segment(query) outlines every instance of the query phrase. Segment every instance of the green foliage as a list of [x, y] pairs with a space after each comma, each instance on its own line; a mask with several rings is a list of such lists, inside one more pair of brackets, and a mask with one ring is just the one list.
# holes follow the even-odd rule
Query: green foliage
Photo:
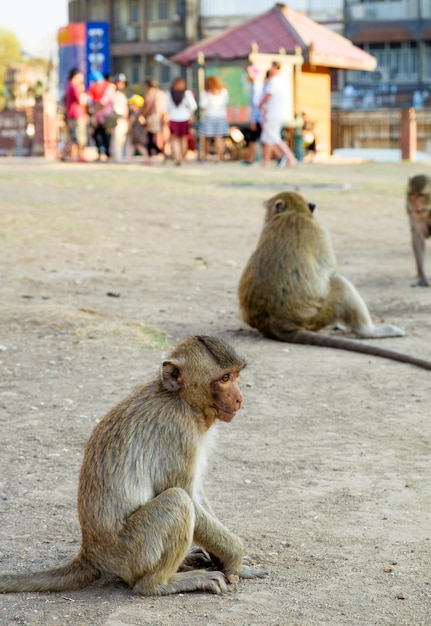
[[19, 41], [13, 33], [7, 30], [0, 28], [0, 93], [4, 93], [4, 88], [7, 68], [11, 65], [22, 60], [21, 51], [21, 45]]

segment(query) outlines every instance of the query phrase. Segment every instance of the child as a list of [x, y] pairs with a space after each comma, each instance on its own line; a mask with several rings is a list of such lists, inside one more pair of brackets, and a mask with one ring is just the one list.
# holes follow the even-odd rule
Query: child
[[144, 157], [144, 164], [150, 164], [151, 162], [146, 145], [147, 141], [145, 124], [146, 124], [145, 118], [142, 114], [142, 108], [144, 104], [144, 98], [138, 94], [134, 94], [129, 100], [129, 155], [133, 157], [137, 152]]

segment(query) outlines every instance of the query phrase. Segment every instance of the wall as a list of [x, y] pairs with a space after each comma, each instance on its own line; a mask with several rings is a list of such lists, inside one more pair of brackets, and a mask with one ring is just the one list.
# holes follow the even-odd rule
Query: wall
[[[385, 110], [361, 111], [332, 111], [332, 149], [343, 148], [356, 148], [397, 149], [401, 148], [401, 109], [389, 109]], [[431, 110], [416, 110], [417, 139], [417, 150], [431, 154]]]
[[0, 156], [7, 156], [11, 155], [18, 156], [23, 156], [28, 154], [28, 141], [26, 133], [27, 121], [26, 113], [14, 110], [3, 110], [0, 114]]
[[299, 77], [298, 86], [299, 92], [297, 101], [300, 111], [307, 110], [308, 117], [315, 122], [315, 132], [319, 149], [322, 154], [331, 154], [331, 103], [330, 76], [327, 68], [313, 68], [313, 71], [308, 70], [304, 65]]

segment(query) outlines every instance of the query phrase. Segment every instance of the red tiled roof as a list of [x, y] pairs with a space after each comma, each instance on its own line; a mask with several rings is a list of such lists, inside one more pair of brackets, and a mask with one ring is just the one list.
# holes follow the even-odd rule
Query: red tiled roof
[[283, 5], [277, 4], [274, 8], [238, 26], [233, 27], [193, 45], [172, 57], [172, 61], [181, 65], [189, 65], [196, 62], [198, 54], [202, 52], [207, 62], [242, 60], [248, 59], [253, 42], [257, 44], [259, 53], [278, 54], [281, 48], [289, 54], [294, 54], [296, 48], [300, 47], [304, 59], [312, 64], [349, 69], [374, 70], [376, 65], [374, 57], [355, 46], [347, 39], [322, 26], [298, 12], [294, 11]]
[[[287, 7], [283, 7], [281, 11], [284, 17], [288, 22], [290, 26], [304, 42], [309, 51], [309, 56], [308, 61], [313, 64], [329, 67], [335, 67], [349, 69], [374, 70], [377, 64], [376, 59], [371, 55], [356, 46], [350, 41], [344, 37], [328, 29], [307, 17], [302, 13], [293, 11]], [[303, 50], [303, 56], [306, 56]]]

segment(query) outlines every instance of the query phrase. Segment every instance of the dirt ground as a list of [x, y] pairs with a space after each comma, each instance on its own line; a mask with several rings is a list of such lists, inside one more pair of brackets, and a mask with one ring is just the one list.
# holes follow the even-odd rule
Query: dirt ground
[[269, 571], [266, 580], [242, 581], [223, 596], [196, 593], [157, 598], [133, 597], [128, 587], [116, 580], [102, 580], [81, 591], [47, 594], [28, 593], [0, 596], [0, 625], [87, 626], [339, 626], [429, 626], [431, 622], [431, 477], [430, 372], [400, 363], [324, 348], [289, 345], [265, 339], [240, 322], [236, 290], [242, 269], [257, 241], [263, 218], [262, 202], [281, 189], [295, 188], [316, 205], [315, 218], [330, 229], [341, 272], [357, 285], [376, 322], [386, 321], [405, 328], [406, 337], [380, 340], [384, 346], [431, 359], [431, 289], [409, 287], [415, 273], [403, 197], [407, 176], [429, 169], [429, 165], [327, 162], [301, 165], [293, 170], [243, 166], [239, 163], [210, 164], [188, 163], [185, 167], [128, 165], [69, 164], [29, 159], [0, 160], [0, 330], [0, 572], [54, 567], [77, 554], [80, 536], [75, 499], [83, 446], [96, 422], [137, 384], [153, 375], [167, 351], [181, 338], [199, 332], [227, 338], [249, 362], [242, 376], [245, 405], [231, 424], [222, 424], [217, 454], [210, 460], [206, 490], [221, 520], [244, 540], [247, 554]]

